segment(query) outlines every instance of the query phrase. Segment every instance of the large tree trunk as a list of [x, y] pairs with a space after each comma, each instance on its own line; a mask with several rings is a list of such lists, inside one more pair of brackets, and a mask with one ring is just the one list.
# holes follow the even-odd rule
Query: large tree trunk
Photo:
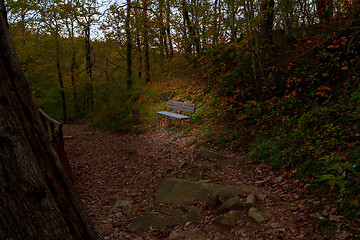
[[52, 147], [49, 138], [46, 134], [38, 113], [32, 100], [29, 85], [17, 59], [9, 35], [4, 2], [0, 0], [0, 137], [0, 224], [10, 239], [100, 239], [101, 236], [90, 221], [65, 174], [58, 157]]

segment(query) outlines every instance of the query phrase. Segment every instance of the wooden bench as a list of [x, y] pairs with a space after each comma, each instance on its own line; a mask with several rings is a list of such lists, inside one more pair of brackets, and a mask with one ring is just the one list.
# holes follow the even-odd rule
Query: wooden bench
[[[182, 112], [187, 112], [192, 114], [195, 113], [196, 109], [196, 105], [191, 103], [180, 102], [174, 101], [168, 101], [167, 106], [168, 109], [176, 110]], [[158, 111], [157, 113], [158, 119], [158, 123], [160, 123], [161, 117], [162, 117], [177, 119], [179, 122], [180, 127], [183, 120], [189, 120], [191, 125], [191, 116], [185, 115], [180, 114], [167, 111]]]

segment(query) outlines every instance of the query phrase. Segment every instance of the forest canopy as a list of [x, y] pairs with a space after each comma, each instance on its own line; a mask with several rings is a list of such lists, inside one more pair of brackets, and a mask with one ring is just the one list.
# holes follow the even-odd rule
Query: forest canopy
[[358, 215], [360, 190], [358, 185], [360, 168], [360, 90], [359, 86], [360, 26], [360, 0], [335, 1], [331, 0], [233, 0], [136, 0], [132, 1], [46, 0], [6, 1], [10, 29], [20, 62], [29, 80], [35, 102], [50, 115], [67, 122], [89, 119], [98, 125], [114, 130], [131, 131], [131, 110], [140, 109], [143, 123], [154, 124], [156, 119], [155, 111], [164, 108], [168, 100], [178, 100], [196, 103], [199, 107], [193, 118], [201, 136], [216, 146], [250, 154], [254, 160], [267, 163], [294, 176], [302, 176], [310, 182], [310, 187], [319, 187], [335, 197], [339, 208], [354, 217]]

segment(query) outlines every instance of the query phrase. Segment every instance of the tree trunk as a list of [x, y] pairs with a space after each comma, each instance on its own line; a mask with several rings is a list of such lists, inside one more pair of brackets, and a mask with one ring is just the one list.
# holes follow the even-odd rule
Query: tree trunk
[[218, 12], [220, 13], [220, 8], [219, 11], [218, 11], [218, 7], [220, 4], [219, 5], [219, 0], [215, 0], [214, 7], [214, 13], [213, 18], [214, 18], [213, 22], [212, 31], [212, 41], [213, 45], [218, 44]]
[[[60, 41], [59, 37], [58, 30], [56, 30], [55, 35], [56, 53], [56, 64], [58, 76], [60, 90], [62, 103], [63, 117], [63, 121], [66, 122], [67, 120], [66, 104], [64, 87], [62, 75], [62, 73], [60, 61]], [[58, 27], [59, 26], [54, 27], [57, 29]]]
[[[143, 64], [142, 57], [142, 53], [141, 34], [142, 25], [141, 27], [142, 22], [141, 19], [141, 14], [139, 14], [139, 9], [141, 8], [135, 7], [135, 11], [134, 15], [135, 19], [135, 28], [136, 28], [135, 32], [136, 46], [138, 61], [139, 66], [138, 67], [138, 77], [141, 81], [142, 77], [142, 68]], [[135, 4], [137, 5], [135, 6], [141, 6], [139, 2], [139, 0], [136, 0]]]
[[261, 0], [261, 10], [260, 8], [261, 13], [260, 28], [260, 34], [263, 40], [262, 43], [263, 47], [265, 45], [272, 45], [272, 34], [274, 18], [274, 7], [275, 3], [274, 0]]
[[331, 17], [332, 17], [333, 13], [333, 0], [316, 0], [317, 14], [319, 18], [320, 22], [329, 22]]
[[229, 7], [230, 9], [230, 30], [231, 34], [230, 38], [230, 42], [236, 42], [237, 38], [237, 32], [236, 19], [236, 15], [237, 7], [234, 2], [231, 2]]
[[86, 71], [88, 75], [88, 81], [86, 85], [86, 98], [85, 100], [87, 105], [92, 113], [94, 105], [93, 90], [93, 64], [91, 56], [91, 52], [90, 35], [90, 24], [91, 23], [87, 22], [84, 27], [85, 43], [85, 49], [86, 67]]
[[169, 57], [172, 58], [173, 58], [173, 48], [171, 32], [170, 25], [171, 18], [170, 13], [171, 15], [171, 10], [170, 1], [168, 0], [166, 0], [166, 29], [168, 42], [169, 48]]
[[79, 111], [77, 94], [76, 81], [76, 50], [74, 36], [74, 27], [73, 22], [69, 23], [72, 25], [70, 26], [68, 21], [66, 21], [66, 24], [68, 31], [71, 43], [72, 51], [71, 63], [70, 70], [70, 74], [71, 84], [73, 93], [74, 107], [74, 111], [75, 117], [77, 120]]
[[160, 27], [159, 36], [159, 47], [161, 59], [164, 63], [165, 57], [168, 58], [169, 58], [169, 53], [166, 40], [166, 28], [164, 22], [164, 18], [163, 14], [164, 10], [164, 0], [159, 0], [159, 11], [158, 9], [159, 15], [159, 29]]
[[[246, 29], [248, 34], [250, 38], [249, 44], [249, 48], [252, 49], [251, 55], [252, 59], [252, 63], [253, 79], [254, 82], [257, 82], [257, 63], [254, 50], [255, 51], [257, 48], [257, 40], [258, 36], [257, 31], [252, 29], [251, 26], [251, 22], [254, 17], [254, 13], [253, 4], [252, 0], [244, 1], [245, 17], [247, 24]], [[252, 37], [249, 35], [253, 35]]]
[[90, 221], [67, 177], [45, 131], [32, 99], [29, 85], [17, 59], [9, 34], [5, 10], [4, 1], [0, 0], [0, 114], [0, 219], [0, 223], [10, 239], [101, 239], [101, 236]]
[[141, 47], [141, 43], [139, 35], [138, 34], [136, 38], [138, 53], [138, 61], [139, 65], [138, 70], [138, 75], [139, 79], [142, 79], [142, 68], [143, 64], [142, 59]]
[[149, 49], [149, 45], [148, 26], [148, 19], [147, 12], [148, 4], [147, 0], [143, 0], [143, 18], [144, 16], [143, 23], [143, 39], [145, 63], [145, 82], [148, 83], [150, 82], [150, 68]]
[[128, 91], [131, 89], [132, 85], [132, 68], [131, 70], [132, 64], [132, 46], [131, 31], [130, 27], [131, 9], [131, 1], [129, 0], [127, 0], [126, 18], [125, 21], [126, 41], [127, 50], [126, 50], [127, 70], [127, 75], [126, 86]]
[[193, 25], [190, 19], [188, 10], [187, 9], [187, 4], [185, 0], [183, 0], [182, 3], [183, 11], [183, 15], [188, 29], [190, 34], [190, 38], [192, 38], [195, 48], [196, 52], [199, 57], [201, 49], [200, 46], [200, 42]]

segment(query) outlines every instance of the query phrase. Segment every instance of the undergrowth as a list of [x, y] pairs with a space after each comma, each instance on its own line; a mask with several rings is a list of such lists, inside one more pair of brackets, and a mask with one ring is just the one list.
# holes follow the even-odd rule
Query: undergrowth
[[[204, 138], [219, 148], [229, 148], [242, 153], [249, 152], [252, 159], [261, 162], [270, 163], [274, 168], [291, 173], [290, 175], [308, 180], [313, 192], [332, 198], [339, 211], [351, 217], [359, 217], [360, 175], [360, 108], [359, 41], [356, 37], [357, 28], [343, 26], [335, 31], [321, 30], [323, 33], [299, 37], [296, 43], [288, 47], [287, 51], [278, 53], [273, 61], [267, 65], [266, 71], [268, 76], [267, 83], [261, 77], [254, 81], [251, 57], [251, 52], [247, 50], [247, 41], [224, 45], [218, 45], [208, 49], [205, 55], [198, 59], [196, 63], [187, 67], [192, 74], [183, 75], [180, 79], [176, 73], [170, 74], [164, 79], [154, 82], [141, 96], [139, 101], [144, 112], [154, 112], [165, 107], [167, 100], [176, 100], [197, 103], [197, 110], [192, 119], [202, 134], [196, 138]], [[148, 118], [149, 122], [154, 122], [155, 118]]]

